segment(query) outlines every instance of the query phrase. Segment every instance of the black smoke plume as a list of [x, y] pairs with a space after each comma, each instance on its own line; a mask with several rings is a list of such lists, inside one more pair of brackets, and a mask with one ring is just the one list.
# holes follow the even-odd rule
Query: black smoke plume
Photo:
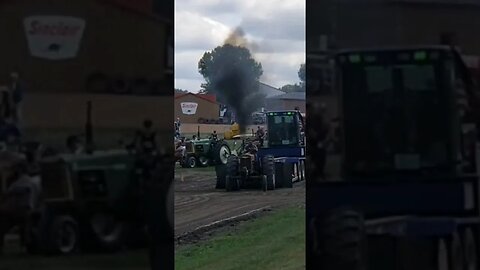
[[[262, 107], [264, 104], [265, 96], [259, 92], [259, 78], [258, 71], [255, 66], [261, 70], [261, 64], [256, 63], [251, 53], [251, 48], [255, 47], [254, 43], [249, 43], [245, 37], [245, 33], [241, 28], [237, 28], [225, 41], [222, 47], [222, 55], [217, 55], [215, 63], [217, 72], [210, 77], [210, 81], [211, 89], [218, 95], [221, 100], [234, 110], [236, 117], [236, 121], [240, 127], [240, 132], [245, 133], [251, 118], [251, 114]], [[252, 66], [252, 62], [257, 64]]]

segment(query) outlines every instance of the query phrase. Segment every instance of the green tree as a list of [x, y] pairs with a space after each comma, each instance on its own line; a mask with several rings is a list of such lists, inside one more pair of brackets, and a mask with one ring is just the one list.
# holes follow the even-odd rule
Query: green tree
[[303, 91], [302, 87], [298, 84], [288, 84], [281, 87], [280, 90], [283, 91], [287, 93], [292, 92], [298, 92]]
[[175, 93], [188, 93], [189, 91], [182, 89], [176, 88], [175, 91]]
[[305, 90], [306, 80], [306, 70], [305, 63], [303, 64], [301, 64], [298, 72], [298, 76], [300, 80], [300, 87], [303, 88], [303, 92]]
[[280, 90], [281, 90], [288, 93], [291, 92], [298, 92], [305, 91], [306, 87], [305, 88], [306, 82], [306, 75], [305, 64], [301, 64], [297, 73], [300, 80], [300, 82], [298, 83], [292, 84], [288, 84], [281, 87]]

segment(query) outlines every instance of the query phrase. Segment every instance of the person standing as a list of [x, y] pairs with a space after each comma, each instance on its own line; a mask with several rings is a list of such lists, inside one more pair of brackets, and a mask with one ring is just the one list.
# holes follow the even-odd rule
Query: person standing
[[16, 123], [18, 123], [21, 119], [21, 114], [22, 110], [21, 105], [22, 105], [23, 97], [25, 91], [25, 87], [22, 81], [21, 82], [20, 74], [18, 71], [14, 71], [10, 73], [10, 91], [11, 99], [13, 103], [13, 117]]
[[175, 133], [177, 138], [180, 137], [180, 129], [181, 123], [179, 118], [177, 118], [175, 122]]
[[12, 106], [12, 102], [10, 92], [10, 88], [6, 86], [2, 86], [1, 88], [0, 86], [0, 119], [4, 120], [11, 117], [13, 111]]
[[20, 146], [21, 138], [21, 133], [20, 131], [10, 118], [5, 118], [7, 119], [0, 119], [0, 141], [4, 142], [6, 146], [9, 150], [15, 151]]
[[[29, 215], [40, 207], [41, 203], [41, 180], [37, 177], [31, 177], [28, 173], [28, 164], [24, 158], [14, 154], [10, 157], [15, 160], [12, 168], [13, 174], [11, 178], [13, 182], [8, 188], [6, 192], [5, 197], [0, 206], [0, 214], [2, 218], [0, 221], [0, 254], [3, 250], [5, 236], [14, 226], [19, 226], [22, 233], [21, 241], [23, 245], [25, 240], [23, 237], [26, 223]], [[2, 154], [7, 156], [11, 154], [3, 152]]]

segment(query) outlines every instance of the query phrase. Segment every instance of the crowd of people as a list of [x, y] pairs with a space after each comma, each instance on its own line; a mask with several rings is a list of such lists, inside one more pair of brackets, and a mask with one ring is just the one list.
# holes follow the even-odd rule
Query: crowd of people
[[21, 117], [21, 108], [25, 86], [20, 77], [20, 72], [14, 71], [10, 73], [9, 83], [5, 86], [0, 86], [0, 142], [2, 149], [8, 148], [12, 150], [19, 147], [20, 140], [22, 135], [19, 128]]

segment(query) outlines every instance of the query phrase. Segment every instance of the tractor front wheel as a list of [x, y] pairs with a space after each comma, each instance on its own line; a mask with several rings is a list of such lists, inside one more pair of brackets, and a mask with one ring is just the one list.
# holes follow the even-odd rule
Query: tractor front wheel
[[197, 160], [195, 156], [191, 155], [187, 157], [185, 163], [186, 163], [186, 167], [189, 168], [195, 168], [197, 165]]
[[68, 215], [54, 217], [50, 230], [49, 245], [51, 253], [57, 254], [61, 254], [66, 255], [74, 253], [77, 249], [79, 245], [79, 229], [78, 224], [75, 219]]
[[109, 251], [116, 250], [120, 248], [124, 242], [125, 237], [127, 229], [127, 224], [118, 219], [112, 213], [104, 212], [99, 212], [93, 215], [90, 219], [90, 224], [97, 243], [103, 248]]
[[335, 209], [321, 217], [313, 219], [310, 224], [310, 229], [312, 233], [312, 243], [309, 247], [316, 260], [315, 265], [318, 269], [331, 270], [363, 270], [367, 269], [367, 240], [363, 217], [360, 213], [348, 208]]
[[201, 167], [205, 167], [209, 166], [210, 162], [210, 160], [205, 156], [200, 156], [198, 159], [199, 164]]
[[228, 160], [231, 155], [231, 150], [229, 146], [224, 142], [220, 142], [215, 145], [214, 150], [213, 157], [215, 164], [222, 165], [222, 164], [225, 165], [228, 163]]

